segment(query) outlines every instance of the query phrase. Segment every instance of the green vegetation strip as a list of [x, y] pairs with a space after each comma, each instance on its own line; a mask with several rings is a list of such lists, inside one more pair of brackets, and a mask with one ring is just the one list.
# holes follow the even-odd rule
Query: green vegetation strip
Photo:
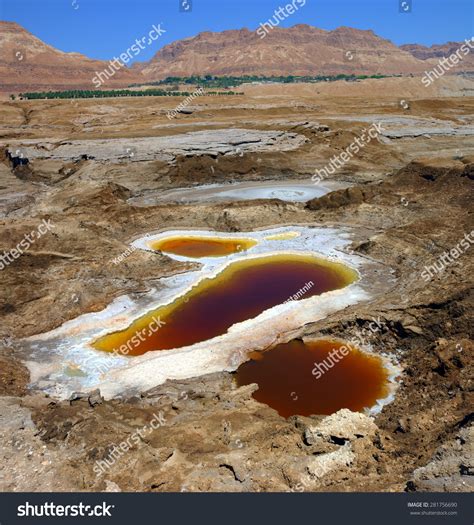
[[387, 77], [389, 75], [353, 75], [339, 74], [334, 76], [321, 75], [315, 76], [296, 76], [292, 75], [284, 76], [264, 76], [254, 75], [232, 76], [214, 76], [210, 75], [185, 77], [168, 77], [159, 81], [140, 84], [132, 84], [130, 87], [149, 85], [157, 86], [162, 85], [173, 85], [186, 84], [197, 85], [209, 88], [225, 88], [238, 86], [244, 83], [260, 82], [265, 83], [279, 83], [318, 82], [344, 80], [353, 81], [370, 78], [374, 78], [378, 79]]
[[[35, 92], [19, 93], [19, 99], [54, 99], [95, 98], [118, 97], [132, 97], [155, 96], [166, 96], [187, 97], [191, 95], [191, 92], [183, 91], [167, 91], [160, 89], [150, 89], [141, 91], [123, 90], [74, 90], [42, 92]], [[239, 95], [244, 93], [237, 93], [232, 91], [218, 92], [207, 92], [206, 95]], [[15, 95], [11, 95], [12, 100], [15, 100]]]

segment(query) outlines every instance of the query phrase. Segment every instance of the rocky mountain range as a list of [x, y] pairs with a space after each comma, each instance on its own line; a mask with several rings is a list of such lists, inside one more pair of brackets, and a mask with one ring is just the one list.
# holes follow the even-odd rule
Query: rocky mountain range
[[[436, 62], [444, 57], [448, 57], [457, 52], [463, 45], [466, 50], [466, 44], [461, 42], [448, 42], [441, 45], [433, 45], [429, 47], [417, 44], [408, 44], [400, 46], [401, 49], [408, 52], [416, 58], [425, 61], [432, 61]], [[474, 54], [470, 51], [468, 54], [460, 53], [463, 59], [458, 65], [457, 71], [465, 71], [474, 72]], [[473, 45], [472, 40], [470, 45]]]
[[290, 28], [275, 28], [262, 39], [256, 32], [245, 29], [224, 31], [219, 33], [203, 32], [193, 38], [175, 42], [164, 47], [147, 63], [141, 66], [141, 70], [145, 76], [152, 78], [165, 77], [171, 75], [183, 76], [193, 73], [224, 75], [259, 74], [268, 75], [331, 75], [344, 73], [379, 74], [419, 73], [424, 70], [425, 64], [407, 52], [402, 50], [387, 40], [380, 38], [372, 32], [344, 27], [331, 31], [326, 31], [307, 25], [297, 25]]
[[[329, 32], [307, 25], [301, 24], [288, 28], [274, 28], [264, 36], [248, 29], [232, 30], [220, 32], [202, 32], [194, 37], [176, 41], [161, 48], [149, 62], [136, 63], [131, 67], [120, 67], [103, 82], [102, 88], [125, 87], [133, 83], [144, 83], [159, 80], [169, 76], [190, 76], [194, 74], [231, 75], [255, 74], [268, 76], [280, 75], [395, 74], [421, 74], [435, 65], [440, 57], [449, 55], [462, 44], [452, 42], [429, 48], [414, 44], [399, 46], [376, 35], [373, 31], [342, 27]], [[14, 22], [0, 22], [0, 91], [5, 94], [31, 90], [94, 89], [98, 86], [93, 81], [99, 72], [112, 70], [109, 62], [91, 59], [78, 53], [65, 53], [45, 43]], [[474, 71], [474, 55], [467, 56], [457, 71]]]

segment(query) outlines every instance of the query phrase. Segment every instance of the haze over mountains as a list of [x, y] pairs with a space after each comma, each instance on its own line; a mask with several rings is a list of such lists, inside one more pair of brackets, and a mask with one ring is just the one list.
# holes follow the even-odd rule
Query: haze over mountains
[[[217, 32], [203, 32], [194, 37], [176, 41], [161, 48], [150, 61], [120, 68], [103, 85], [103, 89], [125, 87], [133, 83], [143, 83], [159, 80], [168, 76], [215, 75], [236, 75], [255, 74], [268, 76], [279, 75], [394, 74], [421, 74], [435, 65], [441, 56], [448, 56], [462, 44], [453, 42], [428, 48], [417, 44], [398, 46], [378, 36], [372, 31], [341, 27], [331, 32], [301, 24], [288, 28], [275, 28], [263, 39], [256, 32], [245, 29]], [[98, 72], [111, 68], [108, 61], [93, 60], [78, 53], [65, 53], [48, 45], [14, 22], [0, 22], [0, 88], [3, 93], [16, 93], [30, 90], [95, 89], [92, 79]], [[453, 72], [474, 71], [474, 57], [471, 53]], [[130, 44], [124, 43], [124, 49]]]

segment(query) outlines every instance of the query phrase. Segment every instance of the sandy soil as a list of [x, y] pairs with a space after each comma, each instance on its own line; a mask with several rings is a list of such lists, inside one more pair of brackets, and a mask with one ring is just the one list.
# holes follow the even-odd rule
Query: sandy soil
[[[472, 387], [473, 266], [472, 247], [427, 282], [421, 272], [474, 230], [473, 209], [474, 148], [472, 83], [444, 86], [444, 96], [425, 92], [408, 78], [404, 98], [403, 79], [397, 79], [397, 89], [366, 89], [364, 93], [320, 93], [291, 86], [250, 87], [242, 97], [200, 97], [191, 113], [169, 121], [165, 113], [178, 102], [171, 99], [114, 99], [67, 101], [1, 102], [0, 250], [9, 252], [45, 219], [54, 226], [1, 272], [0, 305], [0, 490], [212, 491], [473, 491]], [[387, 292], [364, 304], [354, 305], [285, 335], [286, 339], [325, 335], [348, 339], [362, 332], [375, 351], [397, 361], [402, 370], [395, 399], [374, 417], [343, 410], [332, 416], [293, 417], [286, 420], [251, 397], [254, 386], [237, 388], [230, 373], [205, 374], [193, 379], [169, 382], [137, 396], [104, 401], [99, 393], [78, 394], [71, 401], [59, 401], [29, 387], [28, 354], [21, 339], [53, 329], [83, 313], [99, 311], [123, 294], [143, 295], [163, 277], [187, 271], [197, 265], [173, 260], [161, 254], [136, 250], [118, 265], [112, 259], [127, 250], [131, 240], [152, 230], [189, 228], [236, 232], [290, 224], [348, 226], [361, 232], [351, 249], [391, 270], [396, 284]], [[130, 155], [113, 163], [89, 158], [52, 160], [48, 152], [67, 141], [94, 141], [112, 138], [128, 139], [132, 152], [137, 138], [160, 137], [198, 131], [234, 128], [295, 133], [307, 139], [294, 151], [272, 149], [220, 155], [214, 151], [141, 161]], [[269, 199], [189, 203], [163, 202], [141, 207], [132, 204], [134, 198], [199, 184], [293, 180], [306, 182], [374, 122], [390, 117], [387, 127], [392, 133], [374, 139], [331, 177], [331, 181], [352, 185], [304, 203]], [[97, 463], [144, 426], [148, 429], [155, 414], [160, 416], [160, 427], [137, 437], [103, 474], [97, 475]], [[45, 154], [26, 163], [22, 141], [32, 141]], [[373, 334], [366, 329], [374, 317], [384, 328]], [[416, 131], [425, 126], [433, 130], [420, 136]], [[410, 99], [407, 109], [399, 102]]]

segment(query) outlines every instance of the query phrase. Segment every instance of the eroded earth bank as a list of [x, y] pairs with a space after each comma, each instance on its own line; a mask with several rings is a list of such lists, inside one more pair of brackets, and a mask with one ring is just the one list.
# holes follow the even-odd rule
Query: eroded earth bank
[[[439, 271], [422, 274], [473, 231], [474, 142], [472, 85], [442, 98], [415, 92], [409, 78], [389, 99], [381, 88], [336, 97], [297, 87], [250, 91], [241, 97], [201, 97], [190, 111], [169, 122], [165, 113], [179, 101], [169, 98], [5, 102], [1, 103], [0, 250], [8, 253], [42, 222], [51, 227], [2, 269], [0, 295], [0, 490], [79, 491], [469, 491], [473, 490], [472, 365], [473, 264], [470, 243]], [[283, 417], [251, 396], [257, 385], [238, 387], [230, 365], [210, 374], [204, 369], [197, 375], [111, 396], [93, 390], [55, 397], [45, 371], [56, 348], [53, 343], [38, 343], [32, 357], [31, 340], [87, 313], [98, 313], [123, 295], [139, 302], [153, 290], [157, 298], [164, 292], [162, 279], [200, 269], [200, 262], [172, 258], [163, 253], [130, 248], [132, 241], [153, 232], [194, 229], [242, 235], [283, 228], [327, 228], [349, 232], [345, 253], [377, 266], [381, 273], [364, 275], [369, 297], [287, 331], [273, 327], [276, 342], [322, 337], [354, 340], [397, 365], [400, 371], [393, 400], [372, 414], [341, 410], [331, 415]], [[312, 178], [374, 123], [381, 124], [381, 132], [335, 172], [316, 184]], [[233, 183], [270, 187], [269, 193], [219, 196], [216, 187]], [[97, 465], [128, 440], [110, 467], [97, 474]], [[136, 433], [155, 418], [160, 422], [155, 431]], [[411, 98], [407, 109], [399, 104], [401, 98]], [[252, 351], [252, 333], [244, 343]], [[313, 246], [313, 251], [324, 253], [324, 246]]]

